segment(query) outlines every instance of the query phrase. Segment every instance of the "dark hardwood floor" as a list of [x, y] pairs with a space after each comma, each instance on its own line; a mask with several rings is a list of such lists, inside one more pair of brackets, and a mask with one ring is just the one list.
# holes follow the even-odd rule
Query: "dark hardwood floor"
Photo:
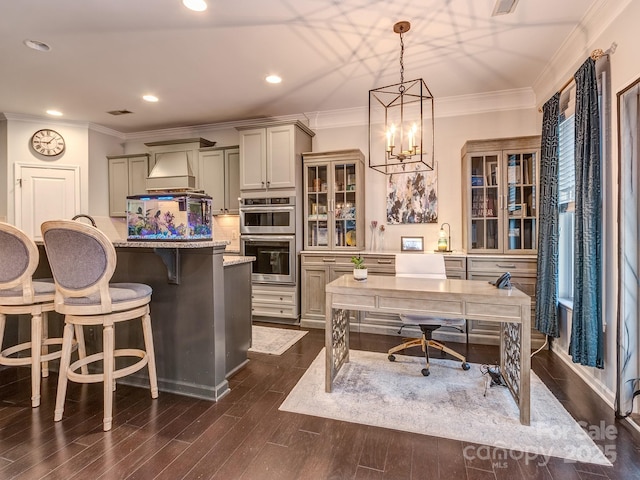
[[[640, 479], [640, 437], [623, 421], [617, 421], [611, 409], [550, 351], [539, 352], [532, 361], [533, 368], [573, 417], [591, 426], [609, 426], [610, 438], [596, 441], [616, 457], [613, 467], [567, 462], [561, 459], [528, 458], [514, 451], [501, 461], [465, 459], [463, 442], [278, 411], [278, 407], [324, 345], [324, 331], [313, 330], [290, 350], [278, 357], [250, 353], [250, 364], [230, 379], [232, 391], [219, 402], [215, 403], [164, 393], [155, 401], [151, 400], [149, 390], [119, 385], [116, 394], [113, 430], [102, 432], [102, 384], [80, 385], [70, 383], [63, 422], [53, 423], [53, 414], [57, 376], [53, 374], [42, 382], [42, 406], [30, 408], [30, 374], [27, 368], [6, 368], [0, 371], [0, 479], [210, 479], [441, 479], [496, 480], [538, 479], [625, 479]], [[351, 334], [351, 348], [385, 352], [399, 338], [365, 334]], [[468, 357], [472, 363], [494, 362], [499, 354], [495, 347], [471, 346]]]

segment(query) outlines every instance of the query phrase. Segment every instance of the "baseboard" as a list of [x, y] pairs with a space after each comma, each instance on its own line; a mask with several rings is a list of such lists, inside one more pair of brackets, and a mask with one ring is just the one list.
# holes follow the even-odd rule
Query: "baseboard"
[[560, 350], [553, 341], [551, 344], [551, 350], [575, 373], [609, 406], [615, 411], [615, 393], [608, 388], [608, 387], [585, 371], [585, 367], [574, 363], [569, 355], [565, 352]]

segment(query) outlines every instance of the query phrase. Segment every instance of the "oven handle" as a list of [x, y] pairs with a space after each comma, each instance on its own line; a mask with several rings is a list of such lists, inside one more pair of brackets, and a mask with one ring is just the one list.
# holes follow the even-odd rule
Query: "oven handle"
[[276, 235], [264, 234], [262, 235], [241, 235], [241, 241], [261, 241], [265, 240], [284, 241], [295, 241], [295, 235]]
[[266, 213], [288, 211], [293, 212], [296, 208], [293, 206], [276, 206], [274, 205], [264, 206], [242, 206], [238, 208], [242, 212], [259, 212]]

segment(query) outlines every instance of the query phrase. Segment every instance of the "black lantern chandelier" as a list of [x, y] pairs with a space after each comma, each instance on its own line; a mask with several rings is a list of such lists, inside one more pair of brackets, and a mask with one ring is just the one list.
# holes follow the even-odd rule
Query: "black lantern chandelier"
[[385, 174], [401, 173], [419, 171], [432, 171], [434, 167], [434, 111], [433, 98], [423, 78], [404, 82], [404, 43], [403, 36], [410, 28], [410, 23], [406, 21], [396, 22], [392, 30], [400, 35], [400, 83], [375, 89], [369, 91], [369, 167]]

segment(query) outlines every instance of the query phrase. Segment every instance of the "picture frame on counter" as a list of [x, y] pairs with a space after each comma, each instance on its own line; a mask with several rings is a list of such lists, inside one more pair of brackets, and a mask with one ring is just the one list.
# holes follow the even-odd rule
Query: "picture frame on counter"
[[413, 251], [420, 252], [424, 251], [424, 237], [420, 236], [401, 236], [401, 251], [405, 252], [408, 251]]

